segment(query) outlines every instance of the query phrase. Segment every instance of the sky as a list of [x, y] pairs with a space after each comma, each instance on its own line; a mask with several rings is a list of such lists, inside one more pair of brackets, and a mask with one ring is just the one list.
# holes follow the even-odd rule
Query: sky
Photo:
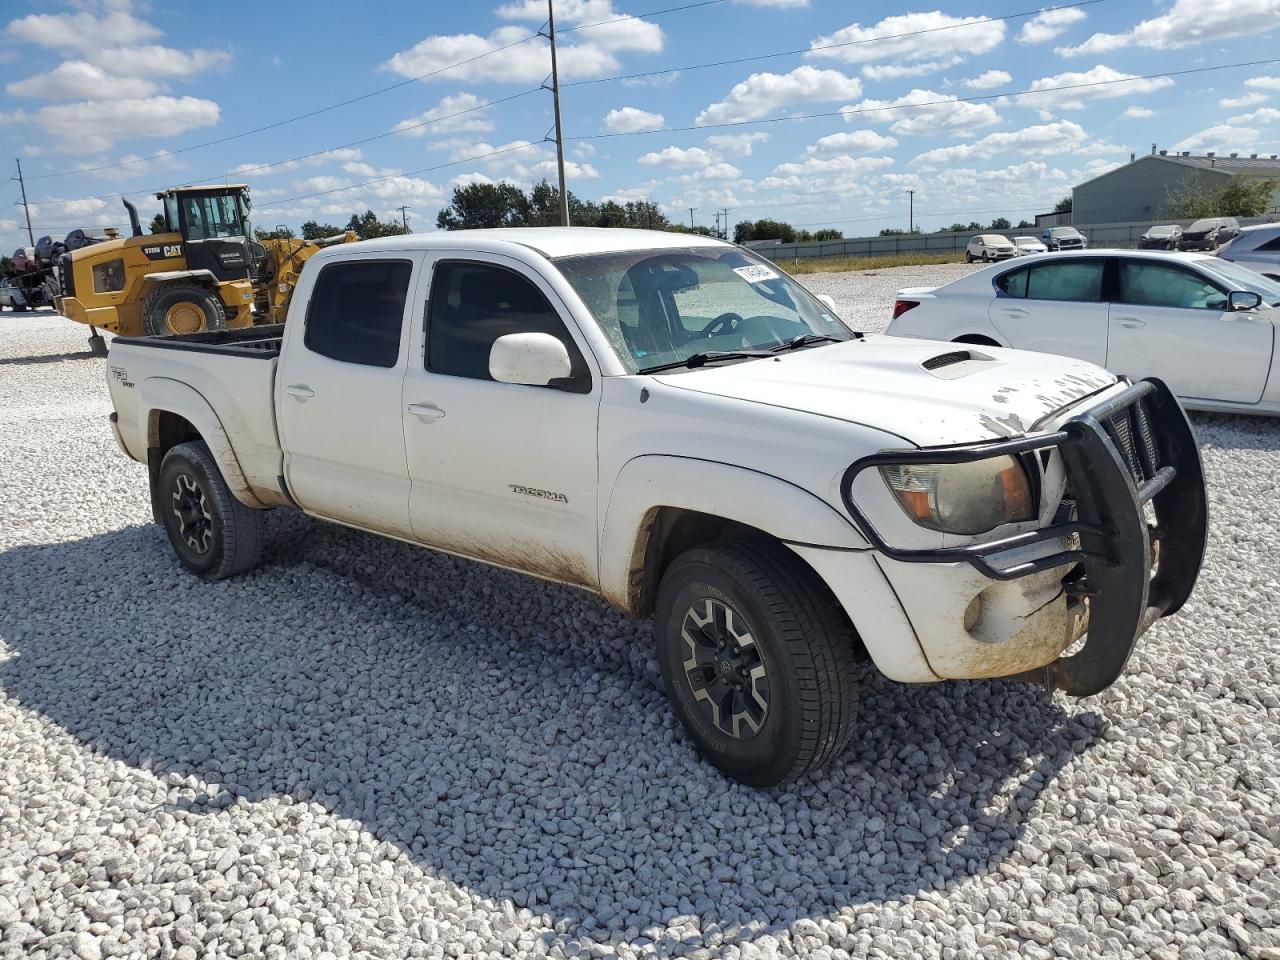
[[[1056, 9], [1023, 0], [936, 0], [917, 3], [831, 0], [555, 0], [568, 189], [582, 199], [653, 200], [675, 220], [711, 226], [726, 207], [728, 223], [767, 217], [858, 236], [908, 224], [908, 190], [914, 190], [915, 222], [925, 229], [1001, 216], [1017, 221], [1051, 209], [1073, 186], [1153, 149], [1255, 153], [1280, 153], [1280, 62], [1245, 64], [1279, 58], [1280, 0], [1100, 0]], [[141, 0], [48, 0], [39, 4], [0, 4], [0, 139], [12, 174], [21, 159], [36, 236], [128, 223], [119, 195], [129, 195], [147, 221], [159, 207], [154, 191], [183, 183], [247, 182], [259, 228], [314, 219], [342, 224], [358, 209], [398, 218], [404, 205], [411, 229], [429, 230], [457, 184], [506, 180], [525, 186], [556, 176], [551, 93], [540, 89], [550, 70], [545, 0], [329, 2], [266, 4], [221, 0], [216, 21], [205, 3], [148, 3]], [[0, 198], [0, 252], [27, 242], [16, 179]]]

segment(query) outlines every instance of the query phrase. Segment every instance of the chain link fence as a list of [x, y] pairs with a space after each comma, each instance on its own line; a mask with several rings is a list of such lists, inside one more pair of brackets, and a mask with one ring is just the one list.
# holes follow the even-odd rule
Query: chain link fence
[[[853, 238], [816, 242], [786, 243], [750, 242], [746, 245], [768, 259], [778, 262], [823, 257], [871, 257], [919, 254], [963, 254], [970, 239], [982, 233], [997, 233], [1011, 239], [1025, 236], [1040, 237], [1044, 228], [1015, 228], [1002, 231], [995, 230], [906, 234], [896, 236]], [[1187, 220], [1158, 220], [1074, 226], [1087, 238], [1090, 248], [1135, 248], [1139, 239], [1151, 226], [1175, 224], [1185, 227], [1195, 221]], [[1271, 222], [1276, 218], [1238, 218], [1242, 226]]]

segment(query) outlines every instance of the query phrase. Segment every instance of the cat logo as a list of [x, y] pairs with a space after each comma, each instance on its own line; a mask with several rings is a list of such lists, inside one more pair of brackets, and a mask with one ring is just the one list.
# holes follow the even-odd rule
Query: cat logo
[[182, 244], [146, 244], [141, 247], [141, 253], [149, 260], [159, 260], [178, 259], [183, 256]]

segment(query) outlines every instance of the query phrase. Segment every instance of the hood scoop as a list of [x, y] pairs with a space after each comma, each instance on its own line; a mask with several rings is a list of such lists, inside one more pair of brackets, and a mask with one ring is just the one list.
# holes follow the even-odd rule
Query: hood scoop
[[921, 366], [932, 375], [941, 379], [956, 379], [979, 372], [984, 369], [990, 369], [985, 365], [997, 362], [990, 356], [967, 349], [938, 354], [922, 361]]

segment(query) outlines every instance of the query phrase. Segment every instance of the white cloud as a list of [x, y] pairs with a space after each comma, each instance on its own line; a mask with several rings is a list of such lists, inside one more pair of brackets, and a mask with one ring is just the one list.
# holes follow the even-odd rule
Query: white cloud
[[889, 122], [891, 132], [903, 135], [936, 135], [943, 134], [970, 135], [977, 129], [999, 123], [1000, 117], [991, 105], [984, 103], [963, 102], [953, 95], [922, 89], [914, 89], [905, 95], [889, 101], [870, 99], [842, 108], [846, 121], [859, 123], [876, 122]]
[[1254, 123], [1264, 124], [1273, 122], [1280, 118], [1280, 110], [1272, 107], [1263, 107], [1251, 112], [1230, 117], [1226, 119], [1225, 123], [1233, 125], [1240, 125]]
[[606, 129], [612, 132], [625, 133], [654, 129], [664, 126], [666, 120], [662, 114], [647, 111], [634, 107], [626, 106], [621, 108], [611, 109], [606, 115], [603, 122]]
[[1024, 44], [1036, 44], [1046, 42], [1062, 34], [1073, 24], [1086, 19], [1086, 13], [1078, 8], [1066, 8], [1068, 9], [1045, 10], [1029, 20], [1024, 24], [1017, 37], [1018, 42]]
[[897, 146], [898, 142], [895, 138], [867, 130], [860, 130], [852, 132], [843, 132], [825, 136], [806, 148], [808, 155], [831, 155], [878, 152]]
[[485, 101], [473, 94], [465, 92], [444, 97], [433, 107], [415, 117], [400, 121], [394, 129], [398, 131], [407, 132], [410, 136], [419, 137], [431, 134], [467, 132], [487, 132], [494, 129], [494, 123], [484, 112]]
[[793, 8], [801, 8], [809, 6], [809, 0], [731, 0], [737, 4], [758, 7]]
[[188, 78], [209, 69], [227, 64], [232, 59], [229, 53], [204, 49], [179, 50], [159, 45], [108, 48], [97, 51], [93, 58], [117, 75], [146, 78], [158, 76], [174, 78]]
[[752, 133], [712, 135], [707, 138], [708, 144], [723, 153], [735, 156], [751, 156], [754, 144], [766, 142], [769, 138], [769, 134], [764, 132], [752, 132]]
[[778, 109], [811, 102], [826, 102], [859, 96], [862, 89], [860, 80], [835, 70], [801, 66], [786, 74], [758, 73], [735, 85], [723, 100], [712, 104], [698, 114], [694, 123], [701, 125], [737, 122], [761, 118]]
[[1245, 86], [1257, 90], [1280, 91], [1280, 77], [1260, 76], [1245, 81]]
[[712, 152], [700, 147], [683, 148], [674, 146], [669, 146], [660, 150], [647, 153], [639, 157], [637, 161], [640, 165], [653, 166], [660, 165], [675, 168], [689, 168], [702, 169], [719, 162], [720, 158]]
[[893, 166], [894, 162], [890, 157], [854, 157], [845, 155], [830, 157], [812, 157], [796, 162], [789, 162], [778, 165], [770, 176], [761, 181], [761, 187], [789, 189], [818, 187], [846, 192], [856, 184], [860, 193], [867, 187], [862, 181], [869, 175]]
[[147, 136], [175, 136], [188, 130], [215, 124], [219, 118], [219, 105], [211, 101], [189, 97], [154, 96], [149, 98], [129, 98], [102, 101], [92, 100], [43, 107], [28, 118], [71, 152], [88, 153], [108, 149], [116, 140]]
[[1211, 151], [1221, 154], [1236, 152], [1247, 154], [1264, 152], [1260, 144], [1263, 137], [1262, 132], [1256, 128], [1236, 125], [1229, 122], [1215, 125], [1200, 131], [1176, 143], [1170, 148], [1170, 152], [1190, 151], [1199, 155]]
[[903, 64], [866, 64], [861, 69], [862, 75], [870, 80], [887, 80], [926, 75], [950, 68], [964, 62], [965, 57], [951, 56], [939, 60], [919, 61]]
[[1234, 0], [1228, 3], [1221, 0], [1175, 0], [1171, 8], [1159, 16], [1140, 22], [1132, 30], [1119, 34], [1097, 33], [1078, 46], [1060, 48], [1056, 51], [1063, 56], [1091, 55], [1108, 52], [1129, 44], [1156, 49], [1173, 49], [1230, 38], [1265, 34], [1280, 25], [1280, 0]]
[[[402, 76], [436, 80], [425, 75], [455, 63], [484, 55], [509, 44], [517, 44], [494, 56], [486, 56], [438, 75], [441, 80], [468, 82], [501, 82], [540, 83], [548, 72], [548, 49], [543, 41], [518, 42], [530, 35], [528, 26], [502, 26], [485, 37], [477, 34], [432, 35], [391, 57], [382, 67]], [[562, 79], [588, 78], [615, 72], [619, 67], [619, 53], [659, 53], [664, 48], [664, 36], [659, 25], [642, 19], [626, 19], [569, 34], [557, 44], [557, 60]], [[561, 0], [556, 9], [557, 24], [565, 26], [608, 20], [622, 16], [608, 0]], [[540, 24], [546, 18], [546, 5], [538, 0], [525, 0], [498, 8], [499, 17]]]
[[[1145, 94], [1172, 86], [1174, 81], [1166, 77], [1144, 78], [1120, 72], [1106, 66], [1099, 65], [1086, 72], [1068, 72], [1036, 80], [1030, 86], [1031, 92], [1017, 97], [1019, 104], [1047, 110], [1053, 109], [1068, 110], [1082, 109], [1089, 101]], [[1060, 89], [1065, 87], [1076, 87], [1076, 89]]]
[[52, 70], [10, 83], [5, 88], [9, 95], [35, 97], [50, 100], [82, 98], [148, 97], [159, 89], [152, 81], [142, 78], [126, 78], [111, 75], [98, 66], [82, 60], [69, 60], [61, 63]]
[[1232, 109], [1250, 106], [1265, 102], [1269, 95], [1255, 91], [1236, 97], [1221, 98], [1219, 102], [1220, 107], [1228, 109]]
[[295, 171], [304, 166], [316, 167], [331, 163], [354, 163], [362, 160], [362, 152], [356, 148], [338, 148], [301, 159], [270, 163], [241, 163], [229, 172], [235, 176], [249, 176], [256, 179], [275, 174]]
[[1130, 106], [1121, 114], [1122, 118], [1135, 119], [1146, 119], [1155, 116], [1155, 111], [1144, 107], [1136, 106]]
[[160, 150], [153, 155], [144, 157], [137, 154], [126, 154], [113, 160], [105, 155], [78, 165], [78, 169], [84, 170], [96, 178], [111, 180], [126, 180], [146, 174], [183, 169], [183, 165], [172, 157], [168, 151]]
[[[1030, 156], [1046, 156], [1079, 152], [1090, 142], [1090, 137], [1082, 127], [1072, 121], [1058, 121], [1052, 123], [1029, 126], [1021, 130], [995, 132], [973, 142], [936, 148], [920, 154], [911, 161], [912, 165], [937, 166], [977, 160], [986, 160], [997, 155], [1015, 153]], [[1090, 149], [1097, 150], [1097, 145], [1090, 145]]]
[[849, 63], [870, 63], [887, 59], [897, 64], [936, 61], [950, 57], [964, 57], [988, 53], [1001, 43], [1005, 35], [1005, 23], [977, 17], [958, 18], [934, 11], [890, 16], [869, 27], [854, 23], [826, 36], [821, 36], [811, 42], [811, 48], [827, 47], [829, 49], [811, 49], [809, 56], [839, 60]]
[[1011, 83], [1013, 78], [1008, 72], [996, 69], [991, 69], [975, 77], [963, 81], [964, 86], [973, 89], [990, 89]]
[[90, 51], [107, 46], [143, 43], [162, 36], [162, 31], [150, 24], [138, 19], [126, 10], [113, 10], [100, 17], [90, 12], [51, 14], [32, 14], [9, 23], [8, 32], [17, 39], [48, 48]]

